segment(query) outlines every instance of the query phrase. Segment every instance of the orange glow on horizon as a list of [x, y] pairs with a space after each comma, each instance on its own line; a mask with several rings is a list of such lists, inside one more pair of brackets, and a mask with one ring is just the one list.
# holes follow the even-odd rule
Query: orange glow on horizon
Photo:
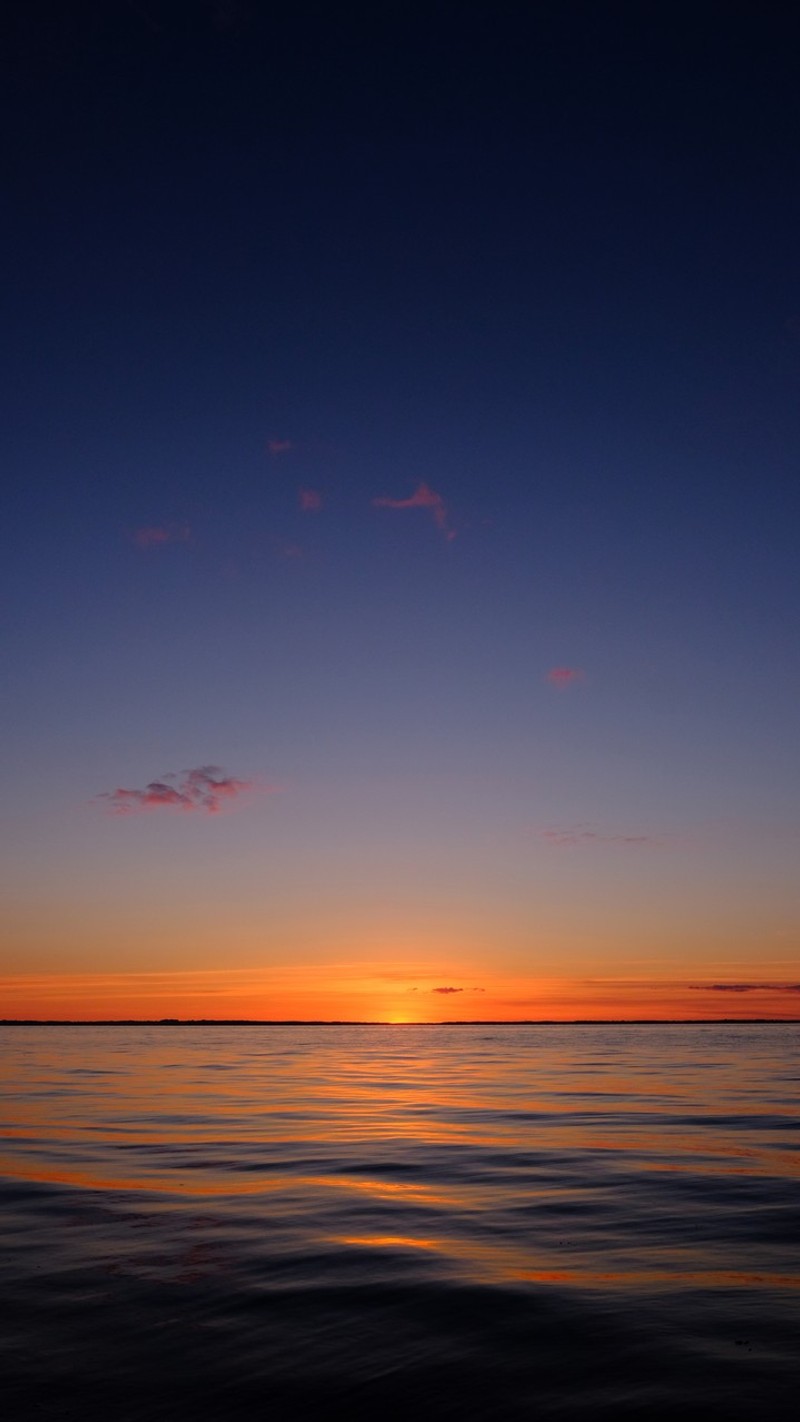
[[104, 974], [38, 974], [10, 976], [0, 979], [0, 1017], [7, 1019], [226, 1019], [377, 1022], [395, 1026], [454, 1021], [685, 1019], [800, 1018], [800, 992], [794, 982], [762, 976], [704, 979], [518, 977], [482, 974], [478, 986], [474, 964], [466, 971], [447, 963], [444, 967], [355, 963], [335, 965], [308, 965], [269, 969], [242, 969]]

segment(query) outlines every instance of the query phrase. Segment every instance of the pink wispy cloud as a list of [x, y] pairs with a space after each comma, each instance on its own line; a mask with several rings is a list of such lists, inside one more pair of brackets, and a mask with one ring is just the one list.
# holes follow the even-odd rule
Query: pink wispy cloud
[[142, 527], [136, 530], [132, 536], [135, 544], [141, 549], [151, 549], [171, 543], [185, 543], [191, 541], [191, 528], [187, 525], [176, 525], [156, 525]]
[[268, 454], [272, 457], [277, 457], [290, 451], [294, 448], [294, 443], [289, 439], [282, 439], [274, 437], [270, 437], [267, 441], [266, 447]]
[[447, 539], [452, 541], [456, 536], [455, 531], [450, 527], [447, 506], [442, 496], [422, 481], [413, 494], [407, 499], [395, 499], [388, 497], [377, 497], [372, 500], [373, 506], [400, 510], [421, 508], [429, 511], [436, 525]]
[[584, 825], [569, 827], [550, 827], [539, 831], [539, 837], [552, 847], [569, 849], [596, 844], [607, 845], [645, 847], [658, 847], [665, 843], [665, 837], [648, 833], [621, 833], [598, 830]]
[[545, 679], [552, 686], [558, 690], [563, 690], [585, 681], [585, 674], [582, 669], [565, 666], [557, 666], [550, 669], [546, 674]]
[[125, 815], [162, 809], [215, 814], [248, 791], [276, 788], [259, 786], [253, 781], [240, 780], [227, 775], [217, 766], [203, 766], [176, 774], [170, 773], [140, 789], [119, 788], [96, 797], [106, 803], [115, 815]]
[[319, 512], [323, 507], [323, 498], [321, 493], [316, 490], [305, 488], [301, 488], [298, 495], [299, 507], [302, 512], [308, 513]]

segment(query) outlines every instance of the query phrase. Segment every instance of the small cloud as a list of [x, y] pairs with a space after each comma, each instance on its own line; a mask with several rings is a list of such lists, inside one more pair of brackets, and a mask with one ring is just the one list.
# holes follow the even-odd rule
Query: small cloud
[[394, 499], [387, 497], [377, 497], [372, 500], [373, 506], [400, 510], [420, 508], [429, 510], [437, 526], [449, 541], [456, 537], [455, 531], [449, 526], [447, 505], [441, 495], [432, 489], [425, 483], [421, 481], [413, 495], [406, 499]]
[[139, 548], [148, 549], [159, 547], [171, 543], [181, 542], [185, 543], [191, 541], [191, 531], [188, 525], [158, 525], [139, 528], [132, 536], [134, 542]]
[[272, 457], [277, 457], [288, 452], [294, 448], [293, 442], [288, 439], [281, 439], [273, 437], [268, 439], [266, 447], [268, 454]]
[[182, 811], [212, 814], [218, 813], [224, 805], [246, 792], [257, 788], [254, 782], [241, 780], [225, 775], [218, 766], [203, 766], [177, 774], [167, 774], [162, 779], [151, 782], [142, 789], [119, 788], [96, 797], [107, 802], [112, 812], [119, 815], [162, 809], [177, 809]]
[[431, 989], [431, 992], [436, 994], [445, 995], [454, 994], [463, 992], [464, 989], [460, 987], [450, 986], [440, 986]]
[[539, 832], [539, 837], [552, 846], [560, 848], [574, 848], [582, 845], [597, 844], [605, 844], [625, 846], [658, 846], [664, 843], [663, 837], [645, 833], [637, 834], [628, 834], [599, 831], [588, 826], [560, 827], [547, 828]]
[[320, 492], [311, 489], [301, 488], [299, 491], [299, 507], [302, 512], [317, 512], [321, 510], [323, 506], [323, 498]]
[[559, 690], [564, 690], [573, 685], [581, 683], [585, 680], [585, 674], [581, 669], [564, 666], [555, 666], [548, 671], [545, 678], [548, 683]]
[[794, 993], [800, 993], [800, 984], [796, 983], [776, 982], [731, 982], [729, 983], [705, 983], [689, 985], [692, 990], [705, 991], [741, 993], [769, 991], [776, 991]]

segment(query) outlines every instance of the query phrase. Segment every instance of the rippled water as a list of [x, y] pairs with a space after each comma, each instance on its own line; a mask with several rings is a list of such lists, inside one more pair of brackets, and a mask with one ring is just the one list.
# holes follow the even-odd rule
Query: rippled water
[[67, 1422], [107, 1419], [378, 1417], [537, 1419], [685, 1418], [782, 1419], [792, 1412], [800, 1379], [800, 1198], [798, 1187], [799, 1026], [726, 1026], [8, 1028], [1, 1031], [3, 1148], [0, 1163], [0, 1277], [3, 1397], [9, 1417]]

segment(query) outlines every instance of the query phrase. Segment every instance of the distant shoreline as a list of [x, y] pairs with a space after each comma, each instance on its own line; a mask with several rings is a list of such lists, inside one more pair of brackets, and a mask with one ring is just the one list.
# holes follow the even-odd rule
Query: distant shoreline
[[800, 1017], [781, 1017], [755, 1018], [665, 1019], [464, 1019], [394, 1023], [377, 1020], [331, 1019], [118, 1019], [0, 1019], [0, 1027], [248, 1027], [460, 1027], [473, 1026], [496, 1027], [531, 1026], [633, 1026], [677, 1025], [696, 1026], [719, 1025], [785, 1025], [800, 1024]]

